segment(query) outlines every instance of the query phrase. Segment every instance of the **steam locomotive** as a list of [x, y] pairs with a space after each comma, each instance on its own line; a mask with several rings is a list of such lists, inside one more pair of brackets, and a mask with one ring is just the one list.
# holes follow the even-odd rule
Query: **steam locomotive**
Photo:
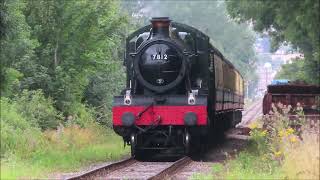
[[114, 97], [113, 108], [113, 127], [115, 132], [121, 136], [126, 144], [131, 145], [131, 155], [136, 157], [148, 150], [160, 151], [175, 151], [187, 154], [208, 144], [217, 136], [227, 129], [235, 125], [241, 121], [241, 112], [244, 104], [243, 93], [243, 78], [230, 62], [214, 47], [209, 43], [209, 37], [200, 31], [190, 26], [172, 21], [166, 17], [151, 18], [151, 24], [141, 28], [129, 35], [126, 41], [126, 50], [124, 60], [127, 75], [126, 86], [121, 95]]

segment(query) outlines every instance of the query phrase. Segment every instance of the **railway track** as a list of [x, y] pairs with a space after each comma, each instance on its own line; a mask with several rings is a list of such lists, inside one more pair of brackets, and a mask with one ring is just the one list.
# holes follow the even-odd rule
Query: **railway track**
[[229, 129], [226, 133], [225, 131], [225, 137], [228, 139], [249, 140], [249, 134], [250, 130], [249, 127], [250, 123], [254, 121], [262, 115], [262, 100], [259, 100], [254, 103], [248, 108], [243, 111], [242, 116], [242, 120], [238, 125], [237, 123], [236, 128]]
[[256, 108], [259, 107], [263, 106], [262, 105], [262, 100], [262, 99], [255, 102], [249, 107], [246, 109], [245, 108], [242, 114], [244, 116], [246, 116]]
[[[64, 178], [68, 180], [89, 179], [145, 179], [156, 180], [173, 178], [174, 179], [179, 179], [180, 176], [185, 177], [193, 173], [189, 168], [195, 169], [199, 166], [199, 162], [193, 161], [188, 157], [184, 157], [174, 162], [153, 162], [139, 161], [131, 158], [111, 164], [100, 167], [83, 173], [72, 177]], [[262, 101], [260, 100], [251, 105], [248, 109], [243, 112], [243, 119], [241, 123], [240, 123], [242, 127], [246, 127], [254, 120], [261, 115], [262, 107]], [[238, 129], [236, 127], [234, 131], [230, 131], [230, 134], [226, 137], [232, 137], [228, 140], [232, 142], [232, 139], [238, 139], [247, 140], [248, 136], [236, 135], [240, 133], [235, 131]], [[227, 149], [227, 146], [221, 149]], [[215, 159], [219, 156], [215, 157]]]
[[102, 167], [89, 171], [79, 175], [67, 178], [65, 179], [70, 180], [93, 179], [147, 179], [154, 180], [167, 179], [173, 176], [186, 166], [193, 161], [188, 157], [184, 157], [174, 162], [146, 162], [138, 161], [132, 158], [131, 158]]
[[262, 115], [262, 100], [258, 100], [242, 113], [242, 120], [238, 127], [247, 127], [251, 122], [257, 118]]

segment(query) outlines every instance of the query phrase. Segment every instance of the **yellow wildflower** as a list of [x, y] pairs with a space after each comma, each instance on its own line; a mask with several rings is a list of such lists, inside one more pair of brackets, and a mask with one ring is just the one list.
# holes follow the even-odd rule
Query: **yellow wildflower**
[[263, 136], [266, 136], [267, 132], [267, 130], [265, 130], [261, 132], [262, 137]]
[[250, 124], [249, 127], [251, 129], [256, 129], [258, 125], [256, 125], [258, 124], [254, 122]]
[[297, 142], [297, 138], [294, 136], [293, 135], [290, 139], [290, 142], [294, 143]]
[[281, 156], [282, 152], [281, 151], [277, 151], [273, 153], [275, 154], [274, 155], [277, 157]]
[[280, 130], [278, 134], [279, 137], [282, 137], [286, 135], [285, 131], [284, 130]]
[[266, 154], [262, 156], [262, 160], [264, 161], [268, 160], [268, 155]]
[[289, 135], [293, 133], [294, 133], [294, 129], [290, 128], [289, 127], [286, 131], [286, 134]]

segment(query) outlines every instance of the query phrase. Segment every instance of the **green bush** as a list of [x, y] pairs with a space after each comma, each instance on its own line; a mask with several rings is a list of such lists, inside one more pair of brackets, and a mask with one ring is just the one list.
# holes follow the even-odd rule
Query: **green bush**
[[279, 169], [279, 164], [276, 162], [269, 159], [264, 155], [258, 155], [255, 153], [248, 150], [249, 151], [244, 151], [239, 153], [236, 157], [235, 159], [229, 161], [226, 166], [227, 170], [226, 171], [228, 172], [224, 173], [224, 178], [217, 178], [220, 179], [279, 179], [280, 176], [281, 178], [281, 173]]
[[19, 85], [19, 80], [23, 75], [22, 73], [15, 69], [11, 68], [5, 68], [3, 69], [1, 68], [1, 88], [0, 87], [1, 96], [7, 97], [11, 96], [14, 92], [15, 91], [18, 89]]
[[119, 95], [125, 86], [125, 73], [122, 67], [121, 61], [111, 61], [108, 67], [94, 74], [89, 77], [89, 83], [84, 92], [84, 97], [89, 105], [94, 106], [96, 113], [96, 121], [100, 124], [107, 127], [112, 128], [112, 121], [111, 123], [112, 116], [111, 116], [113, 96]]
[[[52, 118], [56, 116], [55, 110], [51, 109], [52, 105], [50, 100], [46, 100], [41, 93], [41, 91], [35, 92], [25, 92], [14, 101], [7, 98], [1, 98], [1, 171], [2, 171], [0, 179], [15, 179], [28, 176], [33, 177], [41, 177], [53, 171], [70, 170], [86, 165], [93, 162], [118, 159], [128, 153], [128, 148], [124, 149], [122, 139], [110, 130], [103, 127], [94, 122], [94, 111], [81, 103], [72, 105], [72, 118], [68, 118], [66, 125], [61, 124], [55, 129], [48, 129], [42, 132], [38, 122], [42, 123], [45, 118], [44, 114], [37, 112], [44, 109], [51, 116], [46, 116]], [[28, 168], [28, 172], [23, 170]]]
[[9, 154], [16, 154], [20, 156], [29, 156], [32, 152], [36, 150], [36, 146], [42, 143], [41, 133], [40, 129], [35, 126], [33, 126], [19, 113], [17, 108], [16, 103], [12, 102], [5, 98], [1, 98], [1, 158]]
[[15, 100], [16, 102], [16, 106], [19, 113], [28, 121], [29, 121], [32, 126], [40, 127], [42, 130], [49, 129], [53, 129], [57, 127], [62, 121], [62, 117], [54, 107], [53, 102], [51, 98], [46, 98], [41, 90], [31, 91], [24, 90], [20, 95], [16, 96]]
[[95, 112], [92, 108], [88, 107], [84, 104], [79, 103], [75, 103], [70, 106], [70, 113], [72, 113], [67, 116], [67, 124], [70, 125], [76, 124], [80, 126], [81, 127], [86, 127], [92, 124], [95, 120]]

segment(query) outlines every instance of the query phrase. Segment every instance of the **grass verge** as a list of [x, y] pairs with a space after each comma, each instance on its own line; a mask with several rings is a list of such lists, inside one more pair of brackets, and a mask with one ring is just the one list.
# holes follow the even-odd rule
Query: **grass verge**
[[272, 116], [263, 116], [262, 121], [258, 120], [250, 125], [250, 141], [248, 147], [233, 158], [227, 157], [227, 159], [224, 163], [216, 164], [214, 165], [210, 174], [197, 174], [193, 175], [192, 179], [298, 179], [319, 179], [320, 175], [320, 156], [319, 125], [320, 121], [312, 122], [312, 120], [306, 120], [302, 110], [297, 108], [293, 110], [296, 114], [296, 119], [289, 119], [289, 112], [292, 110], [290, 106], [285, 106], [280, 104], [278, 109], [274, 106]]
[[238, 179], [278, 179], [283, 176], [283, 175], [280, 169], [280, 165], [276, 162], [271, 161], [253, 151], [253, 148], [248, 148], [241, 152], [232, 158], [228, 157], [226, 161], [222, 163], [215, 163], [212, 167], [211, 172], [207, 174], [197, 173], [193, 175], [191, 179], [195, 179], [200, 180], [198, 179], [210, 180], [214, 179], [218, 180], [225, 179], [229, 180]]
[[45, 97], [41, 91], [24, 91], [20, 96], [13, 99], [3, 98], [0, 99], [1, 123], [0, 140], [1, 144], [0, 148], [1, 166], [1, 179], [25, 179], [46, 178], [47, 176], [56, 172], [64, 172], [73, 171], [79, 168], [96, 162], [120, 159], [124, 155], [128, 154], [130, 148], [123, 148], [122, 138], [118, 136], [109, 128], [104, 127], [100, 125], [95, 121], [96, 115], [93, 109], [81, 104], [75, 105], [74, 112], [63, 119], [62, 115], [53, 107], [53, 101]]
[[50, 174], [57, 172], [64, 172], [73, 171], [90, 164], [110, 160], [117, 160], [129, 153], [129, 148], [123, 148], [122, 139], [113, 133], [96, 127], [82, 128], [75, 126], [72, 126], [54, 131], [48, 131], [44, 133], [46, 144], [46, 148], [42, 148], [34, 152], [28, 157], [23, 158], [12, 155], [8, 155], [4, 158], [1, 159], [1, 179], [16, 179], [45, 178]]

